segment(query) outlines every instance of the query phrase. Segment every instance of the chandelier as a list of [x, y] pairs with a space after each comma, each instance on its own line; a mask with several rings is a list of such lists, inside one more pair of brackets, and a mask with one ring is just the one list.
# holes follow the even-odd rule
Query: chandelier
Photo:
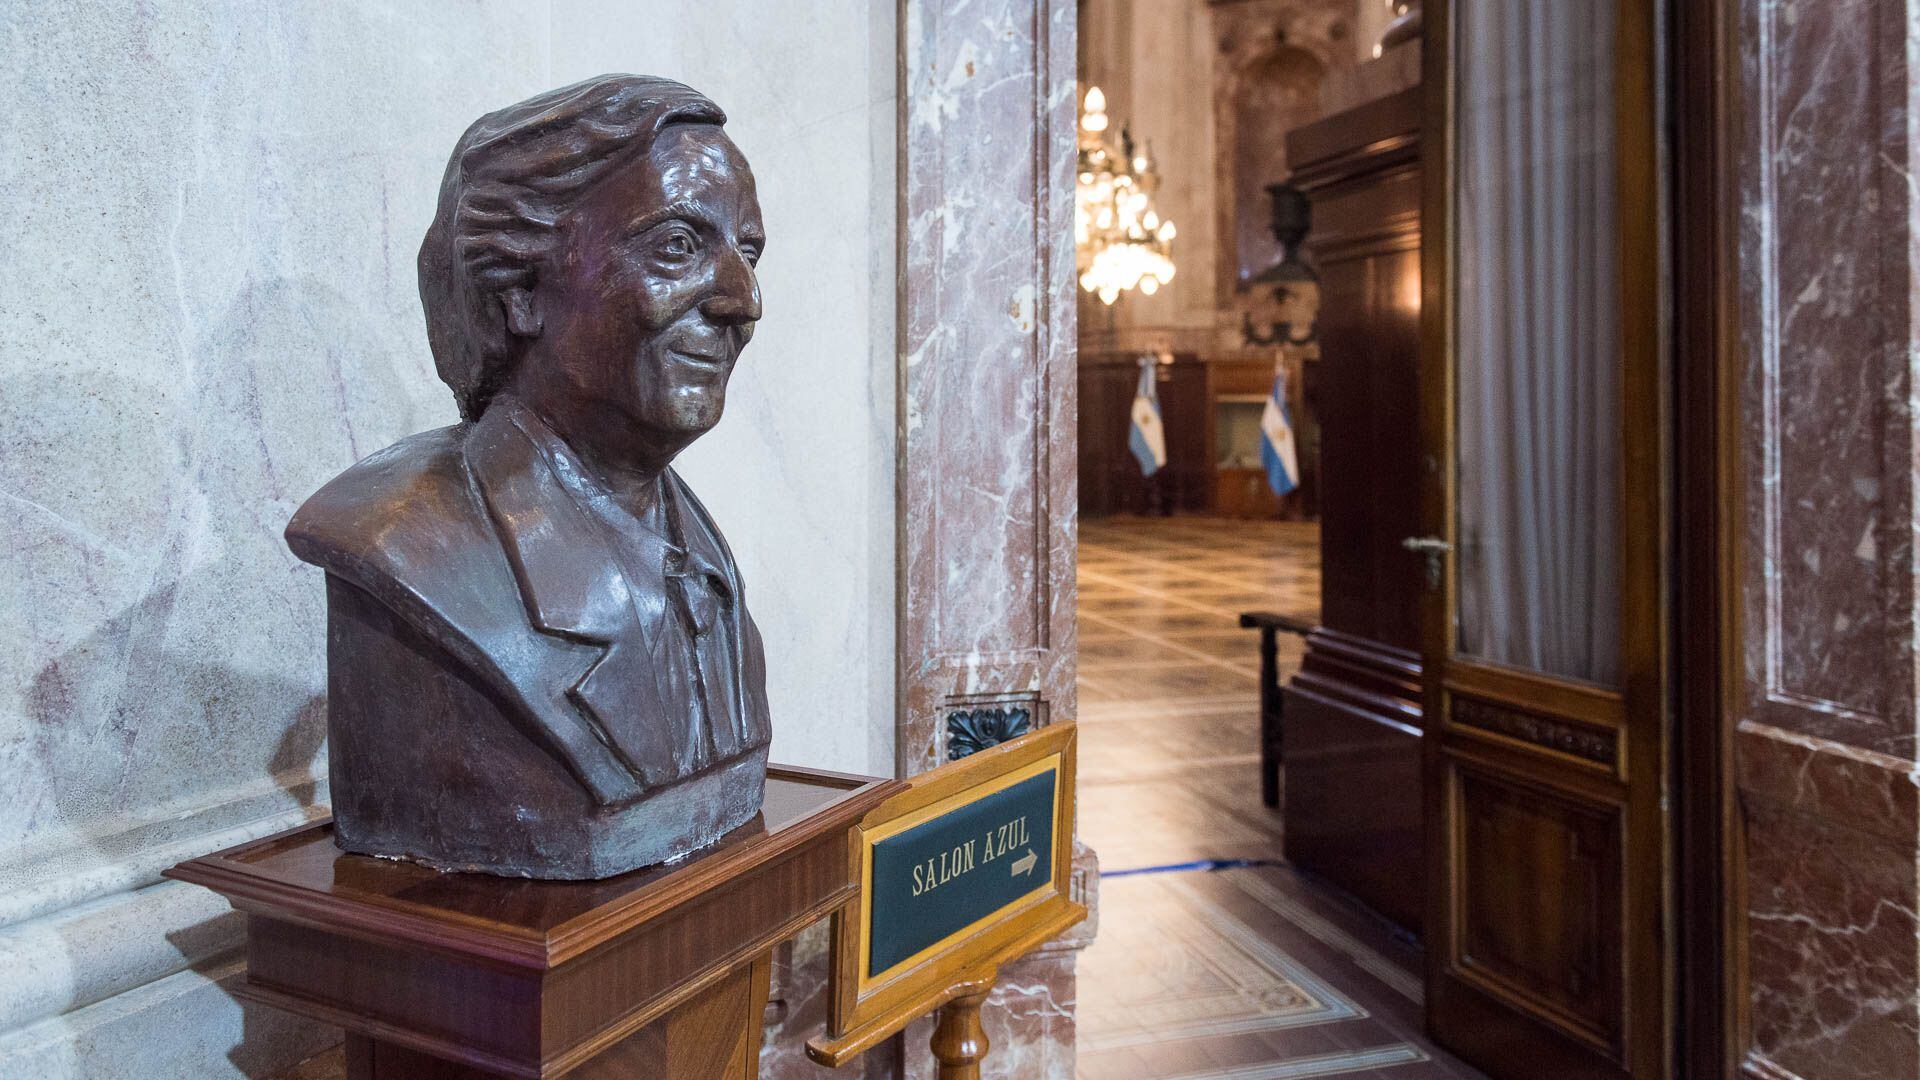
[[1172, 279], [1176, 270], [1169, 251], [1177, 230], [1172, 222], [1160, 218], [1151, 201], [1160, 179], [1147, 152], [1136, 153], [1130, 134], [1123, 127], [1118, 148], [1104, 136], [1109, 126], [1104, 95], [1098, 87], [1090, 87], [1085, 96], [1079, 131], [1075, 229], [1076, 263], [1081, 287], [1111, 306], [1122, 292], [1138, 287], [1143, 295], [1151, 295]]

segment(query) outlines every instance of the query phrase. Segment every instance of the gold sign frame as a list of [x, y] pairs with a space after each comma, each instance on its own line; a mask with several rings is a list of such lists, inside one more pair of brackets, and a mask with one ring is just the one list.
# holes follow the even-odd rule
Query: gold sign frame
[[[859, 894], [832, 916], [827, 1037], [809, 1040], [808, 1054], [823, 1065], [839, 1066], [905, 1027], [909, 1022], [940, 1007], [968, 985], [992, 981], [999, 967], [1087, 918], [1086, 908], [1069, 897], [1076, 807], [1077, 727], [1062, 721], [907, 780], [910, 787], [869, 812], [856, 827], [858, 835], [851, 848], [854, 872], [861, 884]], [[873, 853], [875, 844], [1052, 770], [1055, 774], [1050, 878], [1031, 891], [870, 977]]]

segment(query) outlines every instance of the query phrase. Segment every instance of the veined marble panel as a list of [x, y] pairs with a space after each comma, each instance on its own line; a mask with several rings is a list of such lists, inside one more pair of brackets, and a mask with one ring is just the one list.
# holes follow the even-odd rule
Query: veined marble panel
[[1747, 727], [1739, 733], [1748, 884], [1746, 921], [1754, 1049], [1774, 1066], [1804, 1079], [1920, 1075], [1920, 887], [1915, 874], [1914, 838], [1919, 828], [1911, 763], [1772, 730]]
[[1910, 0], [1743, 0], [1731, 8], [1739, 64], [1733, 145], [1740, 200], [1737, 222], [1742, 546], [1738, 597], [1744, 684], [1735, 749], [1743, 826], [1751, 1074], [1828, 1078], [1911, 1076], [1920, 1071], [1920, 919], [1916, 919], [1920, 788], [1916, 783], [1915, 539], [1915, 367], [1920, 348], [1914, 284], [1920, 261], [1920, 204], [1914, 192], [1916, 99], [1913, 80], [1920, 12]]
[[1740, 25], [1745, 129], [1741, 132], [1739, 253], [1742, 349], [1748, 363], [1742, 401], [1749, 459], [1746, 491], [1745, 663], [1751, 717], [1769, 725], [1908, 757], [1915, 750], [1914, 605], [1914, 359], [1920, 336], [1911, 292], [1915, 250], [1908, 3], [1876, 0], [1747, 0]]
[[[1067, 0], [997, 0], [961, 5], [909, 0], [902, 7], [902, 271], [900, 363], [900, 703], [897, 760], [902, 775], [922, 772], [944, 760], [945, 716], [956, 709], [1027, 706], [1038, 724], [1074, 717], [1074, 561], [1076, 514], [1075, 290], [1072, 227], [1076, 124], [1075, 5]], [[1073, 1074], [1073, 947], [1040, 952], [1006, 968], [985, 1017], [995, 1048], [985, 1064], [988, 1075], [1067, 1078]], [[924, 1020], [906, 1032], [905, 1076], [931, 1076]]]
[[937, 762], [939, 712], [957, 700], [1027, 699], [1062, 717], [1071, 717], [1075, 492], [1074, 312], [1071, 226], [1074, 146], [1073, 7], [1058, 0], [1002, 0], [952, 16], [935, 3], [905, 6], [904, 293], [902, 356], [902, 624], [905, 714], [898, 757], [906, 772], [917, 772]]

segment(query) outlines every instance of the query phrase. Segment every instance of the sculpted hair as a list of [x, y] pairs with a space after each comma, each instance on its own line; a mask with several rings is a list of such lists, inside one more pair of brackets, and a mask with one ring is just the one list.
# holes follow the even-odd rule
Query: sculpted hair
[[707, 98], [679, 82], [647, 76], [606, 75], [546, 93], [483, 117], [468, 128], [455, 147], [442, 182], [436, 215], [418, 255], [419, 286], [438, 376], [453, 390], [463, 420], [476, 420], [507, 379], [513, 357], [500, 296], [513, 287], [532, 288], [538, 266], [557, 240], [556, 224], [617, 161], [648, 149], [661, 130], [674, 123], [725, 124], [725, 114]]

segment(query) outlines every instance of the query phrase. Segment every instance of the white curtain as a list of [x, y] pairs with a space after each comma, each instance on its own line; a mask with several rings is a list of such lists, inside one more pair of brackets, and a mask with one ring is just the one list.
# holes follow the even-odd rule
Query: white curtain
[[1539, 671], [1611, 685], [1617, 681], [1621, 520], [1619, 304], [1613, 103], [1613, 3], [1603, 0], [1456, 0], [1457, 24], [1458, 568], [1460, 653]]

